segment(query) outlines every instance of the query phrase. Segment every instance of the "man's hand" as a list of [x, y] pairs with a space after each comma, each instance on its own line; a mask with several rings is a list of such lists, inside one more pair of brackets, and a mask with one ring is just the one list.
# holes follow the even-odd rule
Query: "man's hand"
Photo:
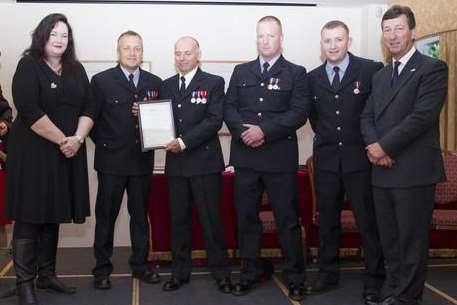
[[133, 116], [136, 117], [138, 116], [139, 108], [139, 107], [138, 103], [134, 102], [132, 106], [132, 107], [131, 111]]
[[393, 159], [388, 156], [386, 156], [377, 161], [376, 165], [391, 168], [395, 162]]
[[375, 143], [368, 145], [366, 148], [368, 152], [370, 161], [372, 159], [373, 159], [377, 161], [386, 156], [388, 156], [378, 142], [375, 142]]
[[8, 131], [8, 124], [7, 126], [6, 122], [2, 121], [0, 123], [0, 136], [4, 136]]
[[71, 137], [67, 137], [61, 141], [60, 145], [60, 149], [63, 154], [66, 156], [64, 157], [70, 158], [74, 157], [78, 151], [81, 145], [79, 141], [78, 137], [74, 136], [69, 136]]
[[177, 153], [181, 152], [181, 148], [177, 139], [172, 139], [166, 146], [166, 151], [169, 151], [173, 153]]
[[244, 143], [248, 146], [253, 147], [253, 148], [261, 146], [264, 142], [264, 134], [260, 127], [257, 125], [247, 124], [243, 124], [243, 127], [246, 127], [247, 129], [241, 133], [241, 138]]

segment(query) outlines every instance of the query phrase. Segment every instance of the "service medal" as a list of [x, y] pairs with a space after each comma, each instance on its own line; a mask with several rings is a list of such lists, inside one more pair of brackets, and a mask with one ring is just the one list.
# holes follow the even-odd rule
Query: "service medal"
[[202, 104], [206, 104], [207, 102], [207, 97], [206, 99], [207, 94], [207, 91], [202, 91], [202, 96], [203, 96], [202, 100]]
[[268, 90], [272, 90], [273, 88], [273, 78], [270, 78], [269, 83], [267, 87]]
[[360, 92], [360, 88], [359, 90], [360, 86], [360, 81], [355, 81], [354, 83], [355, 89], [353, 91], [355, 95], [358, 95]]

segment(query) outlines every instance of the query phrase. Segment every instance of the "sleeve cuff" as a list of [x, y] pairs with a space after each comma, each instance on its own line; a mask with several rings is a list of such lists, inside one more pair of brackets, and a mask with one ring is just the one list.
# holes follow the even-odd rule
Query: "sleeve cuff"
[[178, 137], [177, 140], [181, 149], [181, 151], [184, 151], [186, 147], [186, 146], [181, 138]]

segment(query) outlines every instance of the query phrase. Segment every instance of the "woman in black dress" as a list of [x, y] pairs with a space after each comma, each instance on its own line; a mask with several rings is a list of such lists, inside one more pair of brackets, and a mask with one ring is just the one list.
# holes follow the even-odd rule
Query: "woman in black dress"
[[13, 234], [13, 254], [16, 276], [16, 283], [20, 305], [33, 305], [38, 304], [34, 288], [34, 280], [37, 275], [36, 287], [40, 289], [49, 289], [63, 293], [74, 293], [75, 289], [65, 285], [56, 278], [55, 269], [59, 224], [72, 222], [83, 223], [90, 212], [86, 151], [84, 140], [93, 125], [93, 104], [88, 80], [83, 67], [76, 59], [71, 28], [65, 16], [60, 14], [51, 14], [44, 18], [33, 32], [31, 46], [24, 53], [18, 64], [13, 80], [12, 88], [13, 100], [17, 110], [17, 115], [11, 127], [8, 146], [6, 212], [15, 222]]

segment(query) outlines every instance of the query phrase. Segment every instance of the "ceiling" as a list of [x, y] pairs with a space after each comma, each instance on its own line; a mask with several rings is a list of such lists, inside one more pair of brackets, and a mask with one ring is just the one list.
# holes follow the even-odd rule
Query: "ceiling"
[[[390, 2], [390, 0], [148, 0], [139, 1], [137, 0], [116, 0], [108, 1], [86, 0], [79, 0], [71, 1], [67, 0], [61, 1], [55, 0], [43, 1], [17, 1], [20, 2], [204, 2], [209, 3], [214, 2], [235, 3], [233, 2], [248, 3], [272, 3], [281, 5], [294, 4], [299, 5], [312, 4], [334, 6], [361, 6], [369, 4], [386, 4]], [[16, 0], [0, 0], [0, 3], [6, 3], [17, 2]]]

